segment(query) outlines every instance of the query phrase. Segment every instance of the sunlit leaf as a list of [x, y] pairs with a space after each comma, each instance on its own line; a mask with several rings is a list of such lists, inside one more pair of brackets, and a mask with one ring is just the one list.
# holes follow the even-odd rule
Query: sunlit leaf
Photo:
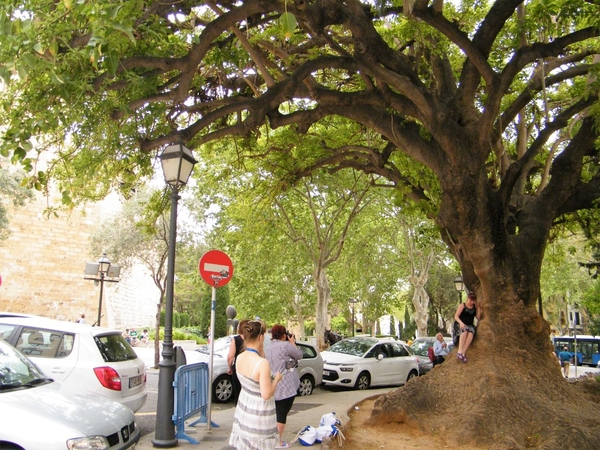
[[291, 37], [297, 25], [296, 17], [292, 13], [288, 12], [284, 12], [280, 17], [279, 21], [282, 27], [283, 33], [286, 38]]

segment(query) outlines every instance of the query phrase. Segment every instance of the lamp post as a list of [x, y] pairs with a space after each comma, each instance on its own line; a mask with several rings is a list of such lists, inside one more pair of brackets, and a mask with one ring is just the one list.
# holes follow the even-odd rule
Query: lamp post
[[95, 285], [100, 284], [99, 305], [97, 319], [96, 323], [93, 325], [101, 326], [103, 292], [104, 282], [118, 282], [119, 280], [112, 278], [118, 278], [120, 271], [120, 266], [111, 264], [110, 260], [107, 257], [105, 252], [96, 263], [86, 263], [85, 275], [93, 275], [93, 277], [84, 277], [84, 279], [95, 281]]
[[171, 204], [166, 287], [165, 320], [162, 359], [159, 363], [159, 373], [158, 394], [155, 436], [152, 442], [154, 447], [168, 448], [176, 446], [179, 440], [175, 438], [175, 428], [172, 418], [174, 410], [174, 395], [173, 384], [176, 365], [173, 346], [172, 331], [174, 279], [177, 213], [177, 206], [179, 198], [179, 188], [187, 183], [196, 162], [190, 150], [181, 143], [167, 146], [160, 156], [165, 182], [171, 186]]
[[351, 308], [352, 318], [352, 337], [356, 336], [355, 335], [355, 305], [358, 301], [357, 299], [353, 298], [351, 298], [348, 302]]
[[459, 302], [462, 303], [462, 292], [463, 292], [465, 288], [464, 283], [462, 276], [459, 276], [455, 278], [454, 282], [455, 288], [458, 292], [459, 296]]

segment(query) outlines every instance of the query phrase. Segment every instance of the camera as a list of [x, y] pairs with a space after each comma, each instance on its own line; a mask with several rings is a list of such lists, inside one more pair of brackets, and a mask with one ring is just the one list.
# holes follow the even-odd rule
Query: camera
[[287, 331], [286, 330], [286, 335], [288, 340], [292, 338], [294, 336], [291, 332]]

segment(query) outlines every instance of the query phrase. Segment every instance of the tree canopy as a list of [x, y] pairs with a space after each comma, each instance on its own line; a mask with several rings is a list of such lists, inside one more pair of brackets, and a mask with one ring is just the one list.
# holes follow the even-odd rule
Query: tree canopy
[[[483, 315], [468, 367], [486, 376], [469, 377], [470, 389], [465, 393], [461, 383], [439, 383], [441, 372], [461, 373], [456, 360], [418, 381], [419, 389], [405, 389], [385, 396], [373, 412], [375, 420], [417, 419], [455, 431], [457, 439], [523, 448], [532, 429], [543, 434], [547, 448], [564, 444], [558, 429], [568, 424], [573, 448], [600, 448], [599, 421], [590, 420], [588, 401], [576, 402], [550, 357], [549, 326], [537, 311], [542, 261], [548, 240], [569, 223], [595, 231], [600, 184], [598, 166], [599, 6], [585, 0], [513, 0], [444, 2], [440, 0], [312, 0], [182, 1], [177, 3], [106, 0], [6, 0], [0, 7], [0, 94], [0, 152], [25, 166], [33, 186], [55, 179], [67, 206], [80, 198], [94, 198], [113, 188], [126, 192], [153, 169], [154, 154], [167, 144], [182, 142], [201, 154], [220, 140], [231, 139], [240, 149], [240, 157], [271, 158], [283, 189], [322, 169], [334, 172], [349, 168], [378, 176], [397, 191], [398, 202], [412, 201], [433, 219], [460, 266], [466, 285], [482, 300]], [[355, 132], [344, 145], [322, 133], [319, 146], [307, 152], [290, 140], [276, 139], [278, 130], [310, 135], [316, 127], [346, 126]], [[433, 414], [441, 385], [462, 398], [471, 415], [458, 418], [452, 396]], [[46, 172], [37, 167], [36, 153], [52, 147], [56, 156]], [[515, 425], [511, 411], [521, 411], [531, 420]], [[520, 373], [544, 374], [527, 378], [525, 390]], [[516, 370], [506, 371], [508, 354]]]

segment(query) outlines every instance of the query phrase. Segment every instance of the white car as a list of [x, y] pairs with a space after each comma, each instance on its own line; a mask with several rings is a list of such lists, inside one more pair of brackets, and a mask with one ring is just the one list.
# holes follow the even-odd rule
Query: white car
[[81, 391], [97, 394], [127, 406], [135, 412], [142, 408], [147, 399], [146, 382], [146, 369], [144, 363], [122, 336], [120, 331], [71, 322], [60, 321], [36, 316], [20, 317], [7, 317], [0, 314], [0, 338], [5, 340], [26, 356], [40, 368], [44, 374], [61, 383], [61, 388], [64, 392]]
[[[231, 376], [227, 374], [228, 368], [227, 361], [227, 357], [233, 335], [215, 339], [213, 351], [213, 364], [212, 389], [213, 401], [217, 403], [225, 403], [231, 400], [233, 395], [233, 388]], [[303, 358], [299, 361], [297, 370], [300, 378], [300, 386], [297, 393], [302, 396], [311, 395], [315, 387], [321, 384], [323, 371], [323, 361], [319, 352], [313, 345], [307, 342], [296, 341], [296, 344], [303, 353]], [[187, 364], [202, 362], [209, 363], [209, 347], [207, 345], [199, 348], [195, 351], [189, 351], [185, 352]], [[265, 348], [270, 344], [270, 337], [265, 338]]]
[[133, 412], [120, 404], [92, 394], [71, 394], [67, 396], [62, 393], [58, 382], [54, 382], [43, 374], [23, 355], [0, 338], [0, 424], [0, 449], [39, 449], [50, 450], [83, 449], [97, 449], [112, 450], [133, 448], [140, 439], [140, 431], [136, 425]]
[[404, 384], [409, 380], [419, 375], [419, 367], [417, 359], [406, 345], [391, 338], [353, 337], [344, 339], [331, 346], [327, 351], [320, 352], [324, 361], [323, 380], [324, 385], [348, 387], [363, 390], [373, 386]]

